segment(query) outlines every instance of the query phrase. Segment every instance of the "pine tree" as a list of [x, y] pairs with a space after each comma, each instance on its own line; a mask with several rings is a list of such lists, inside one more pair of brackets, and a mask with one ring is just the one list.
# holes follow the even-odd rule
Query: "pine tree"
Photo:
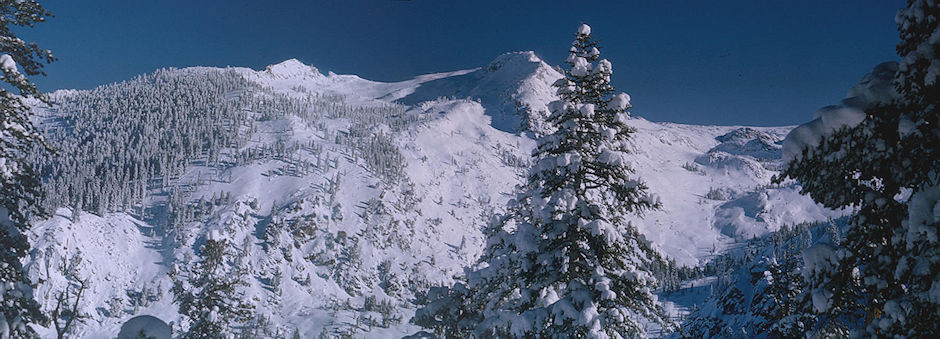
[[901, 221], [900, 242], [905, 244], [895, 275], [906, 290], [899, 299], [885, 302], [885, 322], [877, 325], [883, 328], [887, 324], [889, 333], [912, 337], [940, 333], [940, 271], [940, 171], [940, 74], [940, 6], [938, 2], [921, 0], [909, 0], [907, 9], [899, 11], [896, 19], [902, 40], [897, 49], [902, 59], [896, 81], [896, 89], [903, 99], [901, 106], [901, 116], [897, 125], [899, 132], [899, 163], [894, 174], [902, 186], [913, 189], [913, 193], [906, 207], [906, 220]]
[[940, 189], [940, 89], [937, 66], [940, 62], [940, 44], [935, 37], [939, 35], [940, 5], [932, 1], [909, 0], [907, 9], [900, 10], [896, 18], [902, 41], [897, 47], [901, 60], [894, 82], [898, 95], [893, 100], [867, 103], [865, 119], [856, 126], [842, 129], [823, 139], [817, 147], [804, 149], [802, 157], [789, 163], [782, 176], [800, 180], [804, 191], [829, 208], [856, 207], [858, 212], [851, 219], [839, 247], [827, 245], [814, 247], [803, 256], [809, 265], [803, 271], [812, 290], [814, 308], [819, 314], [831, 319], [842, 319], [864, 336], [928, 337], [940, 331], [940, 296], [935, 292], [940, 283], [940, 244], [938, 240]]
[[[660, 257], [633, 225], [626, 221], [629, 214], [639, 214], [660, 207], [658, 199], [648, 193], [645, 184], [635, 177], [625, 158], [630, 152], [628, 142], [633, 129], [627, 126], [629, 95], [616, 93], [610, 83], [611, 62], [599, 58], [598, 43], [591, 38], [589, 26], [582, 24], [571, 47], [564, 78], [555, 83], [560, 99], [550, 104], [551, 114], [547, 121], [555, 126], [556, 132], [539, 138], [537, 148], [533, 153], [535, 164], [518, 196], [508, 204], [507, 214], [494, 220], [487, 228], [487, 248], [481, 260], [486, 265], [467, 274], [469, 302], [455, 302], [469, 306], [458, 312], [446, 312], [466, 323], [451, 327], [457, 332], [445, 335], [459, 336], [472, 329], [476, 336], [541, 337], [644, 337], [647, 322], [673, 326], [652, 292], [658, 283], [649, 269]], [[461, 293], [438, 293], [450, 298], [461, 297]]]
[[24, 233], [29, 227], [30, 216], [43, 216], [48, 214], [38, 204], [41, 195], [40, 182], [25, 158], [34, 147], [48, 151], [42, 137], [30, 121], [30, 106], [25, 102], [24, 98], [35, 98], [48, 104], [48, 100], [26, 76], [45, 75], [41, 70], [43, 64], [54, 60], [51, 52], [19, 38], [13, 33], [11, 26], [31, 27], [46, 20], [51, 14], [35, 1], [2, 0], [0, 6], [0, 79], [10, 87], [0, 87], [0, 302], [0, 334], [8, 334], [14, 337], [36, 337], [35, 333], [29, 324], [44, 323], [47, 319], [32, 296], [32, 288], [20, 261], [30, 252], [30, 245]]
[[179, 304], [179, 312], [189, 320], [189, 328], [183, 338], [223, 338], [236, 333], [236, 326], [249, 320], [252, 314], [252, 306], [243, 301], [244, 294], [239, 288], [246, 284], [243, 280], [243, 273], [238, 267], [232, 267], [232, 252], [227, 240], [213, 236], [207, 239], [199, 254], [201, 260], [191, 269], [173, 273], [174, 284], [173, 291], [176, 300]]
[[609, 61], [600, 58], [597, 41], [591, 38], [589, 26], [582, 24], [572, 45], [564, 78], [555, 83], [560, 100], [550, 103], [551, 114], [547, 120], [558, 129], [552, 134], [539, 139], [534, 155], [536, 164], [530, 173], [526, 191], [520, 194], [515, 217], [519, 235], [534, 235], [534, 252], [525, 253], [523, 265], [524, 292], [534, 297], [523, 301], [520, 313], [534, 315], [535, 323], [531, 332], [540, 335], [607, 337], [644, 335], [645, 319], [665, 326], [669, 322], [651, 292], [658, 284], [649, 270], [653, 261], [659, 258], [635, 227], [625, 220], [628, 214], [639, 214], [660, 207], [658, 199], [646, 192], [646, 184], [630, 175], [635, 172], [626, 162], [632, 128], [626, 126], [630, 97], [624, 93], [616, 94], [610, 82], [612, 67]]
[[806, 301], [805, 284], [799, 272], [799, 263], [798, 252], [804, 248], [796, 239], [791, 238], [782, 251], [768, 268], [772, 282], [763, 293], [772, 302], [756, 312], [764, 316], [768, 321], [769, 328], [765, 328], [772, 338], [787, 338], [798, 337], [805, 333], [814, 322], [810, 309]]

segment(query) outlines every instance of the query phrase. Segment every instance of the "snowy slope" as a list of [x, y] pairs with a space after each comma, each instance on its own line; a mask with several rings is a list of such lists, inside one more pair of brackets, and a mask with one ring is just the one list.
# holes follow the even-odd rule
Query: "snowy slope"
[[[171, 267], [190, 265], [208, 233], [215, 230], [237, 247], [236, 262], [248, 268], [246, 295], [262, 317], [252, 322], [287, 337], [297, 329], [305, 338], [324, 334], [383, 337], [407, 335], [419, 330], [407, 323], [414, 309], [413, 300], [430, 286], [448, 282], [482, 252], [481, 226], [489, 215], [499, 212], [523, 178], [534, 142], [531, 135], [543, 132], [542, 118], [546, 104], [554, 99], [552, 84], [560, 75], [531, 52], [505, 53], [483, 68], [421, 76], [403, 82], [381, 83], [350, 75], [324, 74], [293, 59], [257, 71], [240, 67], [234, 70], [255, 86], [244, 90], [254, 100], [244, 108], [254, 120], [246, 143], [222, 151], [222, 166], [195, 160], [166, 187], [152, 186], [143, 216], [138, 211], [98, 216], [84, 212], [76, 223], [67, 208], [36, 226], [31, 237], [35, 248], [29, 266], [31, 277], [41, 285], [36, 294], [46, 308], [53, 306], [55, 294], [71, 284], [58, 263], [76, 253], [83, 254], [72, 275], [87, 281], [88, 292], [80, 307], [90, 318], [73, 333], [79, 337], [116, 336], [122, 321], [143, 313], [158, 316], [178, 329], [179, 319], [169, 288]], [[635, 117], [633, 166], [663, 202], [663, 209], [633, 220], [659, 249], [682, 264], [693, 265], [738, 240], [765, 234], [785, 224], [830, 219], [843, 214], [817, 206], [793, 186], [770, 187], [770, 179], [780, 167], [781, 141], [791, 127], [755, 128], [658, 123]], [[167, 206], [175, 198], [190, 206], [212, 206], [179, 226], [169, 226]], [[69, 116], [69, 112], [44, 111], [46, 122]], [[174, 70], [181, 76], [210, 68]], [[52, 329], [40, 329], [44, 336], [55, 335]]]
[[402, 103], [410, 105], [440, 98], [472, 98], [480, 101], [492, 121], [492, 126], [501, 131], [514, 132], [519, 131], [523, 126], [523, 114], [527, 108], [538, 118], [538, 112], [548, 112], [547, 104], [552, 101], [555, 89], [550, 85], [562, 76], [536, 56], [532, 51], [503, 54], [484, 67], [471, 72], [423, 82], [411, 93], [398, 100]]
[[[167, 304], [168, 299], [163, 298], [160, 307], [148, 307], [170, 288], [166, 275], [167, 269], [159, 252], [159, 244], [161, 240], [152, 236], [153, 228], [127, 214], [113, 214], [102, 217], [83, 212], [78, 222], [73, 222], [71, 212], [61, 208], [53, 217], [33, 227], [31, 237], [34, 248], [31, 261], [27, 268], [31, 278], [40, 283], [35, 292], [44, 308], [55, 307], [53, 296], [66, 290], [66, 286], [77, 287], [77, 279], [87, 281], [87, 288], [78, 312], [93, 316], [94, 321], [89, 321], [81, 336], [92, 337], [115, 337], [124, 317], [120, 312], [129, 311], [136, 313], [141, 311], [165, 319], [173, 319], [176, 315], [175, 309]], [[38, 328], [41, 337], [55, 337], [55, 330]]]

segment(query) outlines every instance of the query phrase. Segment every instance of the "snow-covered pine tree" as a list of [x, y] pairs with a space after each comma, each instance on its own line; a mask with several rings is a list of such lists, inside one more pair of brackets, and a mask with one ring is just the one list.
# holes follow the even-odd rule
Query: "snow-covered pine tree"
[[690, 313], [681, 327], [682, 337], [745, 337], [792, 338], [801, 337], [817, 323], [812, 311], [808, 295], [805, 291], [805, 284], [800, 273], [801, 260], [800, 253], [814, 241], [809, 223], [790, 226], [784, 225], [778, 230], [769, 235], [754, 238], [746, 243], [745, 252], [733, 252], [721, 254], [706, 265], [713, 274], [720, 276], [718, 285], [710, 285], [709, 298]]
[[224, 338], [237, 333], [237, 327], [250, 319], [254, 307], [245, 303], [240, 287], [246, 284], [243, 280], [243, 273], [238, 267], [232, 267], [232, 252], [227, 239], [220, 239], [216, 232], [212, 232], [199, 252], [200, 260], [190, 269], [176, 270], [172, 274], [174, 281], [173, 291], [175, 299], [179, 304], [179, 312], [189, 320], [189, 328], [182, 338]]
[[769, 273], [770, 283], [762, 293], [764, 298], [770, 302], [763, 305], [756, 313], [764, 317], [768, 321], [766, 330], [771, 338], [786, 338], [799, 337], [809, 329], [814, 323], [811, 308], [808, 304], [807, 295], [804, 291], [805, 285], [799, 270], [801, 264], [799, 254], [805, 247], [801, 240], [791, 238], [778, 253], [765, 272]]
[[669, 318], [665, 315], [652, 292], [658, 283], [649, 270], [651, 263], [660, 257], [635, 227], [625, 220], [628, 214], [639, 214], [660, 207], [658, 199], [649, 193], [641, 179], [630, 176], [635, 172], [627, 162], [630, 135], [634, 130], [626, 125], [631, 98], [625, 93], [616, 94], [610, 82], [612, 67], [609, 61], [600, 58], [597, 41], [592, 39], [590, 26], [581, 24], [571, 47], [564, 78], [554, 84], [558, 89], [559, 100], [549, 104], [551, 113], [547, 120], [557, 128], [554, 133], [540, 138], [534, 154], [535, 166], [531, 169], [525, 190], [517, 197], [518, 209], [511, 209], [518, 227], [516, 233], [534, 242], [522, 261], [523, 279], [521, 307], [513, 307], [534, 325], [525, 332], [539, 336], [587, 337], [643, 337], [647, 321], [670, 327]]
[[[434, 321], [429, 311], [416, 314], [416, 323], [426, 322], [451, 331], [447, 336], [465, 335], [471, 331], [478, 337], [643, 337], [648, 323], [672, 326], [653, 293], [657, 283], [649, 268], [654, 260], [661, 260], [637, 229], [626, 220], [629, 213], [637, 214], [660, 207], [658, 199], [648, 193], [645, 184], [635, 177], [625, 158], [629, 152], [629, 137], [634, 130], [627, 126], [629, 98], [625, 93], [616, 94], [610, 83], [611, 62], [600, 59], [596, 41], [591, 38], [590, 26], [582, 24], [571, 47], [564, 78], [555, 83], [560, 99], [550, 104], [551, 114], [548, 119], [557, 129], [554, 133], [540, 137], [533, 155], [536, 161], [517, 197], [508, 204], [508, 213], [488, 226], [487, 247], [478, 269], [467, 272], [468, 292], [436, 293], [444, 297], [461, 299], [450, 304], [466, 305], [458, 311], [445, 310], [448, 316]], [[460, 324], [443, 324], [444, 320]]]
[[31, 27], [46, 20], [51, 14], [35, 1], [1, 0], [0, 5], [0, 80], [9, 86], [0, 87], [0, 302], [0, 337], [36, 337], [35, 333], [29, 324], [44, 323], [47, 319], [32, 296], [32, 287], [23, 269], [21, 261], [30, 251], [30, 245], [24, 233], [29, 227], [29, 217], [47, 214], [38, 204], [41, 193], [39, 180], [25, 159], [29, 151], [38, 144], [45, 145], [44, 140], [29, 120], [30, 107], [24, 102], [24, 98], [35, 98], [48, 104], [48, 99], [25, 75], [44, 75], [40, 68], [45, 64], [54, 60], [51, 52], [19, 38], [11, 31], [14, 26]]
[[900, 118], [897, 125], [900, 136], [899, 153], [900, 157], [896, 175], [904, 187], [914, 189], [906, 207], [906, 219], [901, 221], [901, 236], [905, 245], [895, 275], [904, 287], [906, 292], [897, 300], [888, 300], [885, 304], [885, 320], [877, 325], [883, 328], [887, 325], [889, 333], [912, 337], [919, 337], [940, 332], [940, 242], [940, 142], [940, 45], [940, 2], [925, 0], [908, 0], [908, 8], [900, 11], [896, 18], [902, 40], [897, 49], [902, 59], [896, 81], [896, 89], [903, 99]]
[[940, 283], [940, 244], [937, 237], [940, 217], [940, 95], [937, 66], [940, 62], [940, 43], [936, 38], [940, 33], [940, 5], [933, 1], [909, 0], [907, 9], [901, 9], [896, 18], [902, 41], [897, 47], [901, 60], [894, 82], [898, 95], [888, 102], [870, 102], [864, 107], [865, 117], [857, 126], [842, 129], [823, 139], [817, 147], [804, 149], [801, 157], [789, 163], [782, 175], [799, 180], [804, 188], [815, 200], [831, 208], [854, 206], [858, 212], [851, 220], [839, 247], [828, 244], [814, 246], [804, 253], [804, 276], [812, 289], [813, 306], [821, 318], [840, 319], [844, 324], [816, 324], [820, 328], [853, 328], [863, 336], [892, 337], [926, 337], [940, 332], [940, 294], [936, 293]]

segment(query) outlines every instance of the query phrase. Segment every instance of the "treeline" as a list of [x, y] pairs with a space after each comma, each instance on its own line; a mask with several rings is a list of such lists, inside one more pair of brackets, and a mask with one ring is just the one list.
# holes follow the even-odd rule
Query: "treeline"
[[777, 231], [762, 237], [755, 237], [739, 247], [717, 256], [703, 266], [704, 275], [716, 277], [716, 281], [710, 285], [708, 298], [703, 305], [695, 307], [681, 327], [681, 335], [696, 337], [723, 337], [769, 335], [769, 337], [797, 337], [812, 331], [815, 335], [831, 335], [846, 334], [848, 330], [830, 327], [834, 324], [823, 317], [815, 319], [812, 306], [813, 295], [802, 273], [804, 267], [803, 254], [806, 249], [817, 243], [839, 243], [842, 238], [840, 227], [847, 222], [846, 218], [825, 222], [815, 222], [784, 226]]
[[[89, 91], [66, 91], [54, 93], [43, 134], [58, 153], [31, 152], [28, 161], [37, 169], [43, 180], [44, 199], [41, 205], [50, 210], [63, 207], [100, 214], [127, 211], [143, 206], [149, 191], [180, 184], [172, 182], [184, 174], [188, 164], [216, 167], [217, 180], [223, 180], [226, 169], [261, 159], [285, 161], [284, 175], [308, 175], [318, 169], [337, 167], [337, 159], [324, 151], [324, 145], [311, 140], [299, 141], [281, 140], [269, 144], [253, 141], [262, 122], [294, 116], [301, 119], [327, 141], [342, 145], [343, 153], [388, 183], [396, 183], [403, 175], [405, 161], [391, 137], [381, 126], [397, 131], [420, 119], [420, 115], [406, 115], [404, 106], [390, 104], [370, 106], [348, 105], [343, 96], [324, 94], [309, 94], [305, 97], [286, 96], [248, 81], [235, 70], [199, 69], [164, 69], [130, 80], [99, 87]], [[345, 119], [351, 125], [345, 130], [337, 129], [323, 119]], [[300, 149], [308, 152], [314, 157], [299, 156]]]
[[45, 130], [49, 143], [59, 152], [53, 156], [36, 151], [30, 160], [40, 171], [44, 183], [45, 199], [44, 204], [47, 208], [66, 207], [98, 213], [124, 211], [143, 202], [149, 188], [168, 186], [171, 180], [184, 173], [187, 164], [198, 159], [208, 164], [219, 162], [224, 148], [237, 147], [248, 140], [251, 123], [248, 112], [240, 109], [249, 104], [253, 86], [233, 70], [180, 71], [173, 69], [164, 69], [123, 82], [102, 86], [90, 91], [56, 92], [52, 97], [53, 126]]

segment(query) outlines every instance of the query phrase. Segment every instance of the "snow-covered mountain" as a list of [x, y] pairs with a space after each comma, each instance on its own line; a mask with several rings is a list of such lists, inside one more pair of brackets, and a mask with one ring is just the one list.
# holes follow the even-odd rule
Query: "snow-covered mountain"
[[[59, 208], [53, 217], [38, 222], [29, 235], [34, 245], [27, 270], [38, 286], [36, 296], [47, 309], [54, 306], [57, 295], [82, 280], [86, 288], [78, 311], [88, 317], [71, 332], [78, 337], [115, 337], [123, 321], [145, 313], [180, 324], [169, 274], [192, 264], [209, 234], [217, 234], [236, 249], [231, 263], [242, 268], [244, 300], [254, 306], [256, 315], [245, 331], [266, 336], [315, 336], [321, 334], [378, 337], [404, 336], [420, 329], [407, 323], [427, 287], [447, 283], [482, 252], [482, 226], [487, 217], [502, 210], [517, 184], [522, 183], [536, 135], [545, 132], [545, 106], [555, 98], [551, 84], [562, 76], [532, 52], [505, 53], [483, 68], [425, 75], [401, 82], [375, 82], [352, 75], [326, 74], [293, 58], [262, 70], [200, 68], [172, 69], [88, 91], [60, 91], [52, 94], [53, 108], [37, 106], [38, 118], [53, 144], [66, 145], [65, 159], [41, 158], [34, 160], [52, 172], [72, 174], [46, 183], [51, 205]], [[632, 220], [658, 249], [682, 265], [696, 265], [735, 242], [769, 233], [785, 225], [837, 218], [845, 212], [828, 210], [799, 194], [797, 185], [771, 186], [770, 179], [781, 167], [782, 139], [793, 127], [698, 126], [647, 121], [640, 106], [634, 109], [632, 166], [662, 200], [663, 209]], [[74, 213], [70, 208], [77, 204], [90, 212]], [[54, 329], [39, 329], [43, 336], [54, 336]], [[200, 125], [180, 123], [181, 116]], [[97, 193], [76, 193], [88, 188]]]

